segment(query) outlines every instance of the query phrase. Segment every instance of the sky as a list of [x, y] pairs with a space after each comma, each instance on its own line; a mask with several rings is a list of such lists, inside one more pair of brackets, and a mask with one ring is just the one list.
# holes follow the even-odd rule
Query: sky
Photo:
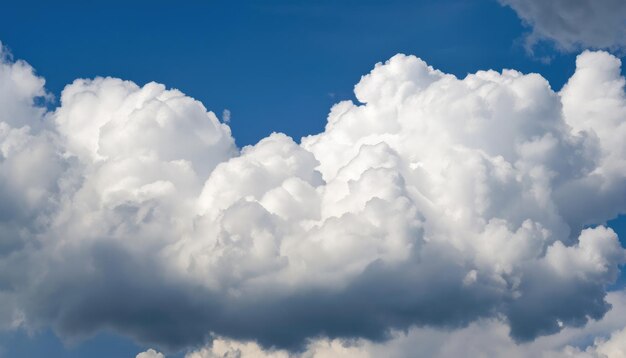
[[220, 115], [225, 108], [232, 112], [232, 127], [239, 146], [252, 144], [274, 131], [284, 132], [296, 138], [321, 131], [330, 106], [340, 100], [353, 98], [352, 86], [376, 64], [398, 53], [416, 54], [435, 67], [460, 76], [481, 69], [514, 68], [524, 72], [537, 72], [549, 79], [555, 88], [560, 88], [573, 72], [575, 54], [560, 54], [548, 65], [527, 57], [521, 42], [526, 30], [512, 9], [493, 1], [442, 1], [432, 2], [393, 0], [389, 1], [273, 1], [265, 3], [220, 1], [182, 2], [173, 8], [168, 2], [118, 2], [104, 6], [96, 2], [34, 3], [26, 1], [5, 6], [0, 27], [3, 42], [17, 57], [25, 59], [46, 79], [46, 88], [58, 97], [62, 89], [76, 78], [107, 76], [123, 78], [142, 84], [154, 81], [182, 90]]
[[409, 356], [418, 346], [422, 356], [452, 357], [466, 349], [488, 356], [625, 356], [626, 314], [626, 252], [626, 108], [623, 79], [626, 30], [626, 5], [619, 0], [569, 2], [565, 0], [325, 1], [195, 1], [75, 2], [22, 1], [0, 6], [0, 241], [0, 357], [218, 357], [236, 353], [246, 357], [281, 356]]

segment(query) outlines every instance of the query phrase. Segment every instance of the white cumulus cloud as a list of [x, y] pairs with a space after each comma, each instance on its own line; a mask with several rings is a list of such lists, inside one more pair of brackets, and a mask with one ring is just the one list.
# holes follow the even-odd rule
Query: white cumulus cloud
[[164, 354], [160, 353], [153, 349], [147, 349], [149, 350], [140, 353], [136, 355], [136, 358], [165, 358]]
[[[46, 113], [36, 99], [46, 95], [42, 81], [28, 64], [2, 56], [0, 102], [12, 105], [0, 108], [0, 304], [0, 322], [3, 327], [51, 327], [61, 336], [84, 337], [105, 328], [166, 350], [200, 345], [213, 337], [223, 337], [224, 353], [237, 341], [235, 350], [275, 348], [276, 352], [304, 349], [313, 337], [331, 348], [346, 338], [381, 342], [404, 330], [495, 330], [510, 342], [528, 342], [601, 319], [610, 310], [606, 289], [616, 279], [626, 254], [614, 232], [602, 224], [626, 210], [626, 97], [618, 59], [604, 52], [583, 52], [577, 59], [577, 71], [562, 90], [556, 93], [542, 76], [514, 71], [482, 71], [460, 78], [436, 70], [414, 56], [397, 55], [364, 76], [354, 89], [359, 103], [345, 101], [332, 106], [324, 132], [296, 140], [276, 132], [254, 145], [236, 149], [229, 127], [199, 102], [176, 90], [154, 83], [141, 85], [113, 78], [78, 79], [64, 89], [58, 107]], [[612, 337], [596, 347], [611, 347]]]

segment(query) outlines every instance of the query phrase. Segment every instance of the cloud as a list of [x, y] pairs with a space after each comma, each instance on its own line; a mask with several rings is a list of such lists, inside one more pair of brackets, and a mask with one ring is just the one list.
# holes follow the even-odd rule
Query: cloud
[[44, 121], [45, 109], [36, 104], [50, 97], [46, 92], [43, 79], [35, 75], [34, 70], [24, 61], [12, 61], [11, 54], [0, 44], [0, 308], [0, 328], [16, 327], [23, 322], [24, 316], [15, 301], [16, 297], [13, 293], [20, 290], [23, 283], [29, 281], [31, 272], [25, 265], [26, 258], [33, 247], [39, 244], [37, 237], [46, 233], [59, 204], [57, 199], [63, 185], [60, 179], [67, 168], [64, 160], [60, 157], [58, 144], [53, 133], [48, 130], [49, 125]]
[[623, 51], [626, 47], [626, 3], [620, 0], [560, 0], [552, 1], [530, 0], [498, 0], [504, 5], [510, 6], [525, 23], [532, 28], [532, 32], [526, 37], [526, 47], [530, 52], [541, 41], [547, 41], [555, 44], [558, 49], [570, 52], [586, 48], [619, 50]]
[[[512, 342], [527, 342], [602, 318], [611, 306], [605, 288], [614, 281], [626, 256], [615, 233], [601, 224], [626, 210], [625, 98], [619, 60], [604, 52], [583, 52], [577, 59], [577, 70], [562, 91], [555, 93], [541, 76], [513, 71], [480, 71], [461, 79], [436, 70], [414, 56], [397, 55], [376, 67], [354, 87], [359, 104], [345, 101], [332, 106], [324, 132], [297, 141], [277, 132], [254, 145], [236, 149], [229, 127], [199, 102], [176, 90], [152, 82], [142, 86], [115, 78], [78, 79], [64, 89], [58, 108], [48, 112], [37, 106], [36, 98], [44, 95], [43, 82], [25, 62], [2, 61], [3, 96], [21, 97], [19, 108], [0, 108], [0, 197], [4, 198], [0, 218], [3, 242], [8, 242], [0, 259], [0, 321], [4, 327], [51, 327], [62, 337], [84, 337], [106, 328], [161, 349], [179, 349], [202, 344], [214, 336], [292, 351], [305, 349], [310, 339], [365, 339], [377, 344], [404, 330], [480, 330], [486, 320]], [[18, 72], [26, 79], [11, 82]]]
[[595, 347], [590, 351], [597, 355], [611, 357], [622, 357], [626, 356], [626, 327], [625, 329], [612, 333], [609, 339], [605, 341], [600, 340], [595, 342]]
[[230, 123], [231, 117], [231, 111], [228, 109], [224, 109], [222, 113], [222, 119], [224, 123]]
[[452, 331], [430, 328], [413, 328], [405, 332], [397, 331], [392, 333], [391, 338], [384, 342], [374, 342], [362, 339], [350, 340], [319, 338], [313, 339], [308, 342], [304, 351], [295, 353], [284, 350], [265, 349], [254, 342], [239, 341], [223, 338], [217, 338], [210, 344], [186, 354], [185, 358], [206, 358], [229, 357], [249, 358], [280, 357], [318, 358], [335, 357], [382, 357], [401, 358], [416, 357], [453, 358], [461, 356], [494, 357], [590, 358], [621, 357], [626, 355], [624, 319], [626, 318], [626, 292], [621, 291], [608, 294], [608, 300], [613, 306], [610, 312], [602, 319], [579, 328], [567, 328], [554, 335], [539, 338], [533, 342], [518, 344], [509, 337], [506, 325], [496, 319], [486, 319], [475, 322], [464, 328]]
[[148, 349], [147, 351], [137, 354], [136, 358], [165, 358], [165, 357], [162, 353], [158, 352], [153, 349]]

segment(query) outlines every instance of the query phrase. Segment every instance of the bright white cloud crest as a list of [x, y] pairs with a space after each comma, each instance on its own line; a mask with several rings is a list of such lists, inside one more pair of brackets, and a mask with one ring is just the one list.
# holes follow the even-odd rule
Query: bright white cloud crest
[[107, 327], [147, 343], [176, 348], [204, 342], [211, 334], [258, 342], [266, 346], [297, 348], [313, 337], [384, 339], [390, 330], [415, 326], [462, 327], [485, 317], [507, 323], [514, 341], [526, 341], [601, 318], [610, 306], [605, 300], [606, 286], [614, 281], [626, 255], [613, 231], [598, 225], [626, 210], [626, 101], [619, 60], [605, 52], [585, 52], [577, 58], [577, 71], [561, 92], [555, 93], [541, 76], [513, 71], [481, 71], [461, 79], [435, 70], [416, 57], [397, 55], [362, 78], [354, 89], [360, 104], [344, 101], [333, 106], [324, 132], [304, 138], [300, 145], [284, 134], [274, 134], [238, 151], [227, 125], [193, 99], [154, 82], [143, 86], [113, 78], [78, 80], [64, 88], [59, 108], [47, 113], [35, 105], [35, 97], [45, 96], [43, 82], [26, 63], [4, 60], [0, 66], [0, 102], [12, 105], [0, 107], [0, 227], [2, 238], [0, 312], [4, 326], [52, 326], [62, 335], [81, 336]]

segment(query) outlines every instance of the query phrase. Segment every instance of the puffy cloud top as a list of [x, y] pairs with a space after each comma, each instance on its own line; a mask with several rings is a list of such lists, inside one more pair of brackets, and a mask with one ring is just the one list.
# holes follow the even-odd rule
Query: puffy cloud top
[[436, 70], [414, 56], [397, 55], [362, 78], [354, 89], [360, 103], [340, 102], [331, 109], [325, 131], [296, 141], [278, 132], [238, 151], [227, 125], [193, 99], [154, 82], [142, 86], [110, 77], [75, 81], [63, 90], [60, 107], [48, 113], [35, 105], [35, 98], [44, 95], [43, 82], [26, 63], [2, 59], [0, 103], [13, 103], [0, 109], [0, 234], [4, 242], [0, 257], [0, 321], [4, 326], [53, 327], [60, 335], [79, 336], [107, 328], [160, 347], [177, 348], [202, 343], [213, 335], [257, 342], [264, 347], [301, 349], [311, 337], [385, 339], [391, 331], [419, 327], [464, 327], [482, 319], [495, 319], [508, 326], [514, 341], [526, 341], [601, 318], [611, 306], [605, 300], [607, 285], [613, 282], [626, 255], [613, 231], [600, 225], [626, 209], [625, 95], [619, 60], [604, 52], [585, 52], [578, 57], [576, 72], [561, 92], [554, 92], [542, 76], [514, 71], [480, 71], [461, 79]]
[[139, 353], [136, 357], [137, 358], [165, 358], [165, 357], [162, 353], [158, 352], [153, 349], [152, 349], [147, 350], [147, 351]]

